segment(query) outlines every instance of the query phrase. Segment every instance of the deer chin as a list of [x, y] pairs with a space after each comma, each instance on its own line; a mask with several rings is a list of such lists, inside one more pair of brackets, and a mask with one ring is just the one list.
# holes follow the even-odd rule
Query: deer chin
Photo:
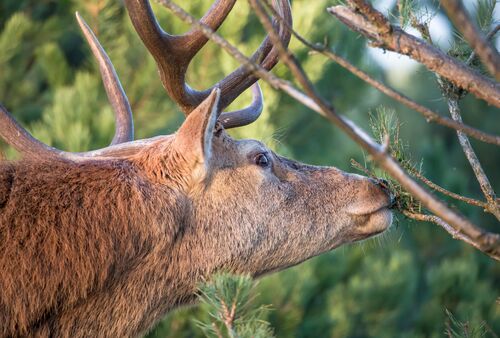
[[389, 228], [392, 223], [392, 212], [387, 205], [378, 209], [377, 210], [361, 216], [358, 216], [360, 221], [355, 227], [353, 235], [353, 242], [365, 239], [379, 234]]

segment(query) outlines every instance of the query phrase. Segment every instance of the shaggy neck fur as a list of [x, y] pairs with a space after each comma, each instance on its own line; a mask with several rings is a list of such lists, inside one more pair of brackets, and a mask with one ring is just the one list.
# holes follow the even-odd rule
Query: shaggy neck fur
[[24, 160], [10, 163], [0, 163], [0, 290], [0, 336], [78, 336], [83, 333], [87, 336], [134, 336], [144, 331], [175, 305], [187, 302], [191, 299], [196, 282], [202, 272], [197, 271], [190, 255], [179, 251], [178, 239], [183, 237], [186, 209], [190, 207], [185, 196], [177, 189], [180, 184], [172, 184], [172, 177], [179, 177], [182, 173], [168, 170], [168, 159], [161, 158], [159, 148], [141, 152], [128, 160], [100, 160], [77, 163], [62, 161], [49, 162]]

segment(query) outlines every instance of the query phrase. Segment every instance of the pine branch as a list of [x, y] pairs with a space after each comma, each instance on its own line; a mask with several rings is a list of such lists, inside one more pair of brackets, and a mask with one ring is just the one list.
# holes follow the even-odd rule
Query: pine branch
[[470, 126], [463, 123], [459, 123], [450, 118], [444, 117], [428, 108], [421, 105], [394, 89], [373, 78], [368, 74], [355, 66], [345, 59], [335, 53], [326, 46], [312, 43], [308, 41], [292, 28], [288, 24], [270, 5], [268, 0], [262, 0], [266, 4], [268, 10], [272, 12], [273, 16], [288, 28], [291, 32], [300, 42], [313, 51], [322, 54], [370, 85], [384, 94], [403, 104], [409, 108], [418, 112], [425, 117], [426, 121], [436, 123], [462, 132], [483, 142], [500, 145], [500, 136], [490, 134]]
[[[493, 214], [500, 221], [500, 207], [496, 195], [488, 178], [484, 171], [480, 162], [467, 136], [460, 131], [457, 131], [457, 137], [467, 159], [473, 170], [474, 174], [487, 201], [485, 210]], [[446, 79], [442, 78], [438, 74], [437, 78], [440, 89], [447, 102], [450, 114], [453, 120], [459, 122], [463, 122], [459, 105], [459, 101], [463, 98], [465, 94], [462, 89], [457, 87]], [[454, 5], [445, 0], [446, 6], [448, 11], [455, 9], [459, 12], [453, 14], [455, 17], [455, 24], [460, 23], [466, 26], [463, 30], [473, 35], [477, 33], [470, 31], [477, 29], [473, 25], [461, 3], [458, 0]], [[467, 59], [466, 64], [470, 66], [477, 51], [475, 49]], [[486, 40], [490, 40], [498, 29], [495, 28], [486, 35]], [[470, 23], [463, 23], [464, 20]], [[492, 21], [490, 16], [488, 21]], [[474, 27], [469, 27], [469, 25]]]
[[254, 287], [251, 277], [224, 273], [213, 275], [209, 281], [200, 285], [198, 290], [201, 306], [209, 315], [210, 319], [208, 322], [196, 321], [197, 325], [201, 328], [207, 337], [215, 336], [218, 338], [261, 338], [273, 336], [272, 330], [268, 322], [263, 319], [267, 307], [254, 305], [253, 289]]
[[[491, 213], [500, 221], [500, 207], [494, 191], [480, 163], [478, 158], [473, 149], [467, 136], [462, 132], [457, 130], [458, 139], [467, 159], [471, 166], [486, 199], [487, 203], [470, 199], [448, 191], [428, 180], [424, 177], [419, 177], [423, 182], [444, 194], [456, 199], [472, 205], [482, 206], [484, 210]], [[453, 120], [457, 122], [463, 122], [458, 102], [466, 94], [463, 90], [457, 87], [447, 80], [437, 75], [437, 77], [440, 89], [448, 104], [449, 110]], [[432, 39], [429, 33], [429, 28], [427, 24], [418, 23], [415, 17], [414, 23], [420, 30], [427, 33], [426, 40], [432, 43]], [[466, 62], [468, 66], [472, 63], [476, 51], [472, 51]], [[486, 39], [490, 40], [498, 30], [495, 28], [488, 33]], [[488, 21], [492, 21], [490, 17]], [[460, 16], [464, 14], [464, 13], [458, 15]]]
[[405, 55], [423, 64], [431, 71], [445, 78], [457, 86], [495, 106], [500, 108], [500, 86], [494, 81], [482, 75], [478, 72], [444, 53], [432, 45], [405, 32], [400, 28], [392, 26], [388, 20], [379, 12], [362, 0], [350, 0], [351, 7], [343, 6], [335, 6], [328, 8], [329, 12], [348, 27], [371, 40], [376, 46]]
[[[399, 133], [400, 123], [396, 120], [394, 121], [392, 116], [384, 110], [379, 109], [377, 118], [371, 118], [370, 123], [374, 136], [381, 141], [383, 137], [389, 140], [388, 148], [390, 153], [410, 174], [435, 191], [459, 201], [463, 202], [467, 204], [482, 208], [486, 212], [490, 212], [488, 208], [488, 203], [460, 195], [450, 191], [433, 182], [422, 174], [408, 159], [405, 148], [399, 139]], [[389, 180], [389, 188], [396, 196], [396, 208], [400, 211], [408, 211], [413, 213], [421, 208], [405, 196], [405, 191], [397, 186], [397, 182]], [[352, 158], [351, 165], [358, 170], [362, 171], [366, 175], [374, 179], [378, 179], [374, 172], [374, 168], [370, 168], [363, 166]]]
[[456, 27], [462, 34], [465, 39], [479, 57], [490, 73], [494, 76], [497, 81], [500, 80], [500, 56], [495, 48], [494, 49], [471, 19], [460, 0], [441, 0], [442, 5], [446, 11], [449, 17]]
[[[447, 316], [446, 324], [446, 328], [445, 332], [448, 337], [453, 338], [479, 338], [484, 337], [488, 330], [486, 326], [486, 322], [484, 321], [478, 323], [474, 322], [471, 323], [467, 321], [463, 322], [459, 321], [448, 309], [444, 309]], [[492, 336], [495, 337], [496, 333]]]

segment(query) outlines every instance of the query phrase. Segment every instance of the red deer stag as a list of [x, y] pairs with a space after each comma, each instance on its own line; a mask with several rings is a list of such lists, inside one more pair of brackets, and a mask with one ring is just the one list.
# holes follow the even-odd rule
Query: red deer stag
[[[381, 232], [391, 224], [390, 195], [380, 182], [332, 168], [306, 165], [277, 155], [256, 140], [233, 140], [224, 129], [250, 124], [258, 117], [262, 108], [262, 96], [255, 77], [242, 66], [207, 91], [195, 91], [185, 83], [185, 75], [189, 62], [208, 40], [200, 31], [194, 30], [180, 36], [169, 35], [160, 28], [147, 0], [124, 0], [134, 28], [157, 63], [162, 82], [168, 94], [186, 114], [187, 118], [175, 134], [134, 141], [131, 109], [111, 63], [90, 29], [77, 14], [77, 19], [99, 63], [105, 87], [116, 116], [116, 132], [110, 147], [82, 153], [70, 153], [50, 147], [33, 138], [0, 106], [0, 136], [24, 156], [21, 160], [0, 162], [0, 336], [75, 337], [108, 337], [137, 336], [146, 331], [172, 308], [194, 301], [196, 284], [216, 271], [224, 270], [256, 276], [283, 269], [344, 244], [363, 239]], [[237, 0], [218, 0], [201, 20], [214, 29], [219, 28]], [[252, 58], [268, 70], [278, 62], [278, 52], [267, 37]], [[219, 113], [252, 84], [254, 99], [250, 106], [239, 111]], [[276, 0], [273, 7], [291, 24], [291, 14], [288, 0]], [[291, 37], [288, 30], [275, 19], [275, 27], [286, 45]]]

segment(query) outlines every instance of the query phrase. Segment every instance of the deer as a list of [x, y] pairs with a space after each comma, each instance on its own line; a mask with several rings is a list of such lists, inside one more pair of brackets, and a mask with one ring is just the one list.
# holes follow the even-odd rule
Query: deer
[[[105, 89], [115, 115], [115, 134], [109, 147], [77, 153], [56, 149], [37, 140], [13, 118], [6, 108], [0, 105], [0, 137], [22, 155], [18, 160], [0, 160], [0, 337], [71, 337], [136, 337], [148, 331], [165, 315], [177, 307], [195, 302], [198, 284], [220, 270], [258, 277], [290, 267], [345, 244], [362, 240], [380, 234], [391, 225], [393, 198], [384, 181], [344, 172], [334, 167], [311, 166], [280, 156], [258, 141], [233, 139], [226, 130], [247, 125], [258, 119], [263, 107], [263, 97], [255, 75], [242, 65], [209, 89], [197, 92], [184, 81], [191, 60], [209, 40], [201, 31], [194, 29], [182, 35], [170, 35], [161, 28], [147, 0], [124, 0], [125, 5], [135, 30], [156, 62], [161, 80], [168, 95], [187, 116], [175, 134], [135, 140], [131, 107], [110, 59], [88, 25], [77, 12], [77, 20], [99, 65]], [[274, 27], [285, 45], [290, 41], [291, 9], [288, 0], [275, 0], [272, 7], [285, 21], [273, 19]], [[215, 30], [221, 25], [237, 0], [217, 0], [200, 21]], [[278, 63], [279, 55], [267, 36], [251, 58], [269, 71]], [[253, 96], [251, 103], [241, 110], [222, 111], [248, 88]]]

